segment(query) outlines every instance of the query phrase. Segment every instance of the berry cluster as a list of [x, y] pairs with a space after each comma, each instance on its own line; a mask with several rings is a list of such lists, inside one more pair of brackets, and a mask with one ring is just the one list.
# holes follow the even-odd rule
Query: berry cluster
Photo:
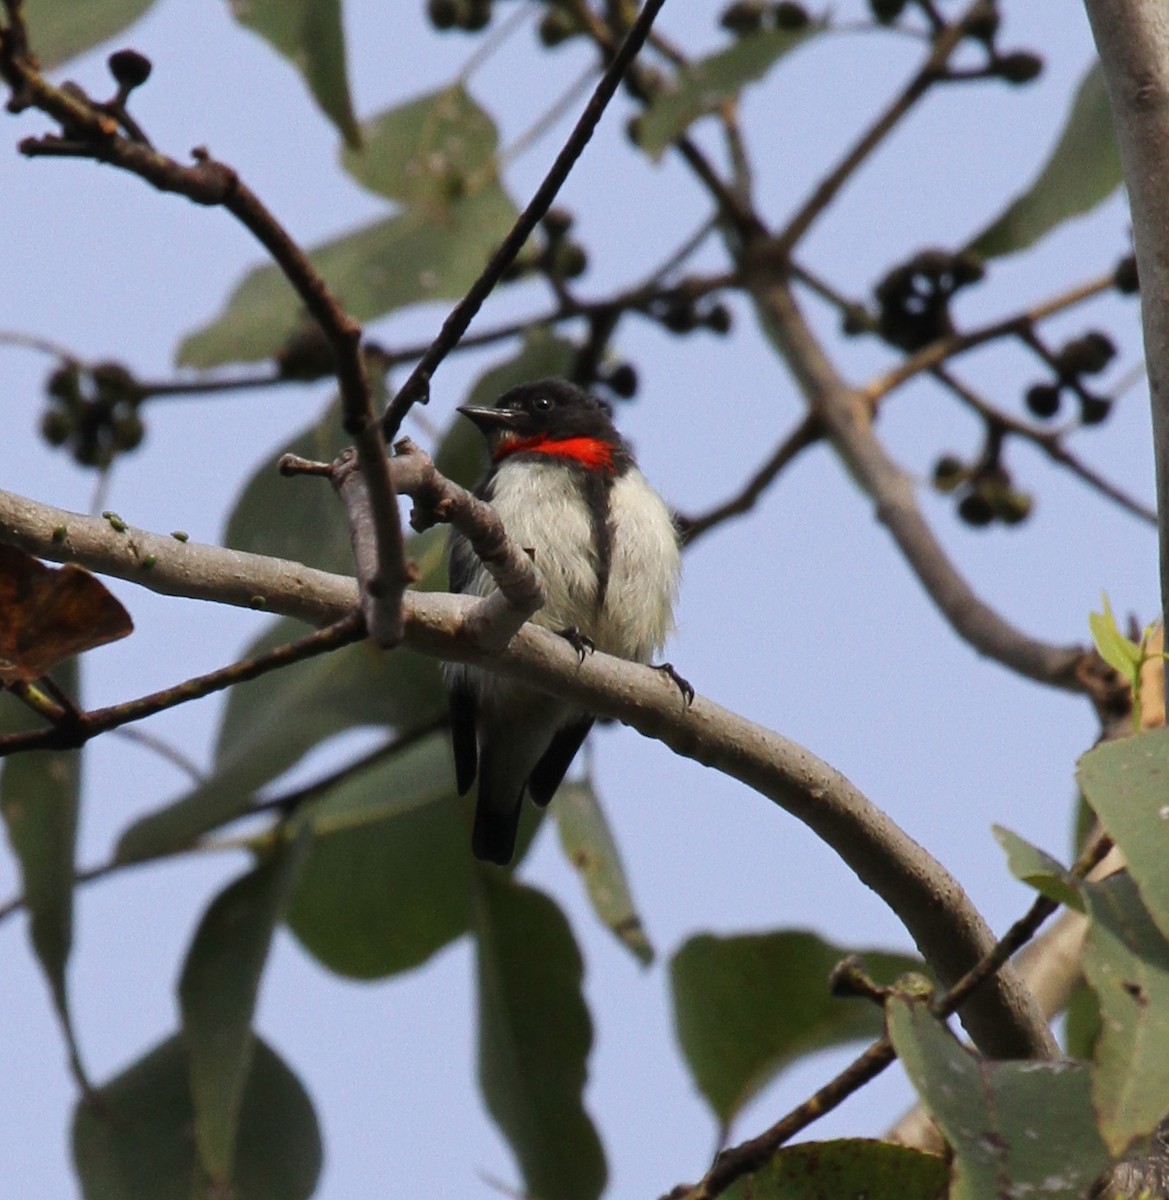
[[975, 463], [967, 464], [951, 453], [940, 457], [934, 466], [933, 483], [938, 491], [957, 495], [957, 516], [969, 526], [983, 528], [997, 521], [1008, 526], [1016, 526], [1026, 520], [1033, 508], [1033, 500], [1030, 495], [1014, 487], [1010, 474], [1000, 461], [1001, 437], [988, 439], [989, 450]]
[[1085, 425], [1099, 424], [1109, 415], [1113, 401], [1091, 391], [1084, 382], [1084, 377], [1101, 373], [1116, 355], [1116, 348], [1110, 337], [1098, 330], [1091, 330], [1081, 336], [1070, 340], [1057, 352], [1044, 355], [1054, 374], [1053, 380], [1034, 383], [1025, 392], [1025, 405], [1035, 417], [1046, 419], [1054, 417], [1059, 411], [1063, 394], [1070, 391], [1079, 403], [1081, 423]]
[[76, 362], [64, 361], [52, 372], [46, 381], [45, 390], [49, 403], [42, 417], [41, 430], [47, 442], [55, 446], [69, 446], [74, 459], [80, 466], [106, 468], [118, 453], [133, 450], [143, 441], [145, 429], [137, 408], [143, 397], [142, 388], [127, 368], [117, 362], [103, 362], [87, 368]]
[[[892, 269], [876, 286], [874, 294], [878, 305], [877, 332], [892, 345], [911, 352], [953, 332], [954, 328], [950, 313], [950, 301], [957, 291], [982, 279], [985, 273], [982, 261], [970, 251], [954, 253], [932, 248], [918, 253], [905, 263]], [[845, 332], [862, 331], [851, 329], [846, 323]]]
[[774, 29], [795, 32], [807, 26], [810, 21], [809, 13], [803, 5], [792, 0], [780, 0], [776, 3], [769, 0], [735, 0], [722, 13], [719, 20], [720, 26], [738, 37], [750, 36], [768, 29]]
[[492, 16], [492, 0], [427, 0], [427, 15], [435, 30], [445, 31], [458, 29], [467, 32], [479, 32], [489, 24]]

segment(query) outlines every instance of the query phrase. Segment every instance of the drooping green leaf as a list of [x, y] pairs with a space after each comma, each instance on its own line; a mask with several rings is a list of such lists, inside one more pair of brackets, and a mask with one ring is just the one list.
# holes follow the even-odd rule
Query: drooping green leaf
[[153, 4], [155, 0], [24, 0], [24, 10], [31, 46], [45, 68], [55, 67], [104, 42], [110, 40], [140, 19]]
[[1118, 873], [1098, 883], [1085, 885], [1090, 921], [1084, 955], [1084, 972], [1100, 1003], [1100, 1035], [1096, 1042], [1093, 1093], [1102, 1135], [1114, 1157], [1127, 1153], [1134, 1142], [1153, 1131], [1169, 1109], [1169, 1057], [1163, 1050], [1169, 1042], [1169, 942], [1151, 920], [1128, 873]]
[[1122, 172], [1105, 84], [1099, 64], [1095, 62], [1084, 77], [1078, 89], [1057, 144], [1033, 183], [970, 242], [968, 249], [987, 259], [1025, 249], [1063, 222], [1087, 212], [1108, 198], [1122, 183]]
[[481, 188], [496, 176], [495, 154], [498, 143], [497, 129], [488, 114], [476, 103], [460, 82], [384, 111], [362, 124], [362, 148], [345, 148], [340, 159], [345, 170], [367, 188], [404, 205], [428, 210], [432, 215], [446, 210], [450, 204]]
[[1162, 728], [1101, 744], [1081, 757], [1078, 768], [1078, 781], [1086, 799], [1123, 855], [1144, 903], [1160, 931], [1169, 937], [1169, 874], [1164, 867], [1169, 860], [1169, 729]]
[[301, 73], [321, 109], [351, 145], [359, 144], [361, 134], [353, 111], [347, 75], [341, 0], [230, 0], [230, 8], [237, 21], [260, 34]]
[[288, 912], [288, 925], [309, 952], [331, 970], [352, 978], [377, 978], [412, 969], [467, 930], [471, 917], [472, 863], [466, 812], [455, 793], [448, 738], [444, 730], [352, 777], [305, 806], [302, 818], [313, 830], [313, 842]]
[[1080, 911], [1084, 908], [1077, 881], [1066, 868], [1053, 857], [1002, 826], [994, 825], [991, 831], [1008, 855], [1008, 864], [1012, 874], [1049, 899]]
[[807, 1143], [782, 1148], [764, 1168], [739, 1180], [723, 1193], [728, 1200], [840, 1200], [845, 1197], [863, 1197], [867, 1200], [944, 1200], [949, 1180], [949, 1168], [944, 1159], [911, 1148], [873, 1140], [859, 1138]]
[[1080, 1200], [1109, 1159], [1097, 1130], [1090, 1096], [1091, 1080], [1087, 1065], [1064, 1062], [990, 1062], [963, 1047], [920, 998], [893, 996], [886, 1003], [888, 1031], [897, 1055], [927, 1108], [955, 1151], [951, 1200], [982, 1200], [988, 1196], [1025, 1195], [1040, 1200]]
[[1095, 645], [1102, 658], [1133, 686], [1137, 680], [1142, 658], [1142, 647], [1124, 635], [1117, 626], [1106, 593], [1103, 598], [1103, 613], [1089, 613], [1089, 625]]
[[[73, 1156], [85, 1200], [190, 1200], [205, 1193], [197, 1156], [187, 1060], [181, 1037], [175, 1034], [101, 1088], [98, 1102], [80, 1101], [74, 1113], [72, 1136]], [[257, 1039], [240, 1115], [240, 1133], [232, 1200], [307, 1200], [314, 1192], [322, 1163], [321, 1139], [311, 1100], [292, 1070], [262, 1041]]]
[[[881, 1035], [881, 1012], [867, 1001], [831, 997], [828, 987], [829, 972], [850, 952], [804, 931], [722, 937], [700, 935], [687, 940], [670, 962], [676, 1034], [693, 1078], [722, 1126], [728, 1125], [743, 1106], [793, 1059], [826, 1047]], [[903, 972], [920, 969], [920, 961], [903, 955], [867, 950], [857, 952], [875, 978], [888, 982]]]
[[1067, 1055], [1072, 1058], [1088, 1061], [1094, 1058], [1096, 1046], [1101, 1032], [1101, 1018], [1099, 1001], [1094, 991], [1086, 983], [1082, 983], [1073, 990], [1066, 1006], [1065, 1036], [1064, 1042]]
[[343, 510], [327, 481], [316, 477], [282, 477], [276, 466], [286, 452], [317, 461], [331, 462], [350, 442], [342, 429], [339, 403], [332, 401], [327, 405], [318, 420], [286, 442], [259, 466], [242, 490], [229, 517], [223, 543], [233, 549], [297, 561], [322, 570], [352, 574], [352, 553]]
[[595, 1200], [605, 1185], [606, 1169], [602, 1145], [582, 1103], [593, 1026], [581, 993], [583, 964], [564, 914], [550, 898], [491, 868], [479, 868], [475, 910], [479, 1005], [479, 1080], [489, 1111], [507, 1138], [522, 1168], [526, 1192], [543, 1200]]
[[[516, 209], [499, 184], [493, 181], [449, 206], [440, 221], [414, 209], [386, 218], [320, 246], [309, 257], [346, 309], [357, 319], [366, 321], [415, 303], [460, 297], [473, 282], [490, 255], [514, 223]], [[278, 268], [265, 265], [252, 270], [232, 294], [223, 312], [210, 324], [185, 338], [177, 354], [179, 364], [205, 369], [233, 362], [259, 360], [272, 356], [298, 324], [302, 304]]]
[[672, 85], [655, 96], [637, 122], [636, 139], [639, 146], [655, 159], [698, 118], [717, 110], [719, 106], [736, 95], [746, 86], [763, 78], [775, 64], [794, 49], [826, 29], [826, 23], [813, 21], [800, 30], [768, 30], [739, 39], [731, 46], [709, 57], [692, 62], [679, 70]]
[[241, 1112], [255, 1045], [252, 1023], [261, 978], [275, 929], [284, 912], [309, 838], [304, 836], [278, 846], [268, 859], [229, 885], [211, 904], [199, 924], [180, 977], [178, 989], [194, 1110], [196, 1143], [203, 1168], [216, 1186], [227, 1189], [232, 1181]]
[[[75, 856], [81, 781], [81, 751], [35, 751], [9, 756], [0, 765], [0, 810], [11, 846], [18, 859], [32, 945], [48, 981], [54, 1002], [72, 1042], [72, 1027], [65, 974], [72, 946]], [[75, 659], [58, 667], [55, 673], [57, 684], [72, 696], [78, 696], [79, 665]], [[28, 710], [15, 704], [4, 712], [3, 727], [11, 723], [12, 731], [39, 723]]]
[[643, 965], [651, 964], [654, 954], [634, 905], [628, 882], [612, 831], [590, 782], [563, 784], [557, 793], [551, 810], [555, 816], [562, 849], [566, 857], [581, 876], [596, 915]]
[[[406, 731], [427, 724], [446, 709], [438, 661], [403, 649], [383, 654], [364, 641], [269, 673], [232, 689], [225, 707], [213, 774], [189, 794], [139, 819], [121, 836], [116, 853], [122, 861], [136, 861], [188, 846], [202, 834], [244, 813], [261, 787], [296, 764], [309, 750], [340, 731], [363, 726], [385, 726]], [[251, 656], [303, 634], [304, 626], [283, 618], [248, 649]], [[441, 551], [433, 565], [441, 571]]]

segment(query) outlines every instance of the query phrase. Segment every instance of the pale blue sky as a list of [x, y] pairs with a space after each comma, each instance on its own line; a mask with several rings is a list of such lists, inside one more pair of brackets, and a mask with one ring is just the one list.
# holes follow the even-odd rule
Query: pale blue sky
[[[1075, 758], [1096, 736], [1088, 704], [1021, 681], [955, 642], [834, 458], [821, 448], [800, 459], [750, 517], [706, 539], [688, 556], [673, 660], [700, 691], [806, 745], [846, 774], [956, 874], [998, 930], [1030, 902], [1008, 875], [988, 827], [999, 821], [1059, 854], [1067, 848]], [[587, 1101], [608, 1149], [613, 1197], [650, 1197], [702, 1172], [715, 1130], [673, 1046], [666, 960], [689, 934], [808, 927], [845, 944], [909, 947], [895, 919], [799, 824], [746, 789], [623, 729], [595, 737], [595, 770], [659, 964], [643, 973], [595, 922], [552, 834], [542, 836], [521, 875], [568, 907], [584, 951], [596, 1032]], [[301, 1075], [317, 1103], [327, 1147], [322, 1200], [374, 1195], [490, 1196], [481, 1174], [518, 1184], [509, 1153], [486, 1116], [475, 1089], [473, 959], [463, 941], [409, 977], [362, 986], [329, 976], [281, 934], [265, 981], [257, 1026]], [[197, 208], [91, 163], [21, 160], [11, 147], [45, 122], [32, 114], [0, 125], [0, 327], [52, 336], [84, 356], [122, 358], [144, 377], [166, 374], [178, 337], [211, 316], [258, 249], [225, 213]], [[950, 89], [923, 105], [812, 234], [803, 257], [843, 290], [859, 294], [899, 257], [928, 244], [956, 245], [976, 230], [1040, 163], [1092, 51], [1083, 12], [1058, 0], [1005, 3], [1005, 45], [1041, 48], [1049, 69], [1033, 88]], [[156, 65], [134, 108], [159, 146], [178, 155], [200, 143], [233, 164], [304, 243], [321, 240], [381, 211], [336, 165], [335, 139], [290, 68], [216, 6], [164, 0], [125, 38]], [[648, 475], [677, 507], [692, 512], [726, 496], [801, 415], [794, 389], [736, 300], [734, 340], [678, 339], [630, 321], [619, 343], [641, 370], [642, 394], [620, 417]], [[1150, 619], [1157, 608], [1154, 535], [1019, 447], [1010, 450], [1019, 481], [1038, 492], [1035, 517], [1019, 531], [968, 532], [924, 486], [921, 499], [944, 544], [984, 597], [1020, 626], [1055, 642], [1085, 639], [1087, 614], [1107, 587], [1117, 611]], [[175, 977], [197, 916], [218, 887], [246, 865], [242, 854], [145, 867], [82, 892], [72, 982], [81, 1040], [95, 1078], [106, 1078], [176, 1027]], [[117, 467], [108, 504], [135, 525], [215, 541], [241, 481], [290, 432], [316, 416], [324, 387], [150, 405], [146, 446]], [[743, 105], [764, 213], [778, 222], [913, 66], [920, 50], [909, 39], [838, 37], [800, 53]], [[38, 1198], [75, 1194], [65, 1141], [73, 1094], [46, 992], [17, 919], [1, 926], [0, 1174]], [[678, 163], [651, 166], [627, 151], [620, 100], [563, 193], [594, 256], [583, 295], [634, 281], [684, 239], [707, 208]], [[262, 627], [262, 618], [114, 585], [138, 624], [133, 638], [93, 654], [86, 702], [111, 703], [227, 662]], [[450, 80], [477, 42], [428, 35], [419, 4], [348, 4], [355, 100], [361, 115]], [[1066, 226], [1031, 256], [996, 264], [990, 284], [958, 308], [970, 323], [1006, 312], [1108, 268], [1127, 243], [1127, 217], [1117, 198], [1090, 218]], [[6, 414], [0, 485], [74, 510], [89, 507], [93, 481], [37, 439], [45, 359], [0, 346]], [[81, 861], [100, 861], [127, 820], [182, 790], [184, 780], [143, 751], [105, 738], [88, 749]], [[472, 91], [500, 120], [506, 147], [588, 60], [572, 47], [539, 71], [527, 30], [471, 79]], [[907, 467], [924, 477], [940, 451], [974, 452], [979, 430], [934, 391], [919, 385], [889, 403], [880, 430]], [[1145, 397], [1133, 389], [1104, 428], [1075, 439], [1085, 458], [1144, 498], [1153, 495]], [[909, 1097], [895, 1071], [811, 1131], [817, 1137], [880, 1133]], [[754, 1133], [822, 1082], [846, 1057], [829, 1054], [799, 1067], [762, 1095], [737, 1126]], [[1122, 344], [1117, 376], [1140, 358], [1136, 303], [1109, 298], [1052, 327], [1067, 337], [1099, 320]], [[1036, 370], [1017, 354], [971, 359], [968, 377], [1013, 411]], [[150, 726], [205, 762], [221, 701], [212, 699], [162, 716]], [[661, 24], [688, 47], [711, 46], [718, 4], [673, 1]], [[443, 425], [490, 354], [448, 363], [436, 378], [428, 417]], [[513, 196], [525, 200], [557, 146], [549, 137], [508, 168]], [[375, 326], [382, 341], [415, 341], [438, 328], [438, 306]], [[850, 343], [841, 361], [857, 380], [890, 358], [872, 343]], [[109, 47], [72, 65], [68, 73], [101, 94]], [[16, 888], [12, 857], [0, 854], [0, 894]], [[543, 308], [537, 290], [496, 312]], [[831, 332], [835, 319], [809, 300], [818, 327]]]

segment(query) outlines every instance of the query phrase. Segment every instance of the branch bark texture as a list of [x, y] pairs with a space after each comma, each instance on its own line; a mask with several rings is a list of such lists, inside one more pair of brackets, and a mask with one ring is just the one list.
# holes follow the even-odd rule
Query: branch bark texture
[[[1140, 286], [1145, 357], [1149, 379], [1159, 514], [1169, 511], [1169, 9], [1164, 4], [1138, 0], [1084, 0], [1107, 86], [1130, 207]], [[1163, 620], [1169, 609], [1169, 532], [1162, 518], [1160, 533], [1160, 569]]]
[[[951, 984], [994, 946], [994, 937], [955, 879], [846, 779], [802, 747], [699, 696], [687, 708], [673, 683], [650, 669], [597, 653], [582, 662], [562, 638], [526, 624], [502, 654], [486, 654], [465, 633], [465, 621], [477, 601], [452, 595], [406, 593], [404, 608], [405, 646], [448, 660], [471, 662], [522, 680], [599, 714], [614, 717], [681, 754], [739, 780], [788, 811], [826, 841], [870, 888], [891, 906], [945, 984]], [[322, 625], [343, 617], [358, 601], [355, 581], [294, 564], [130, 529], [119, 532], [107, 524], [0, 491], [0, 539], [54, 561], [71, 561], [161, 592], [268, 610]], [[1007, 968], [971, 998], [960, 1014], [977, 1045], [992, 1058], [1049, 1057], [1059, 1053], [1045, 1022], [1015, 974]]]

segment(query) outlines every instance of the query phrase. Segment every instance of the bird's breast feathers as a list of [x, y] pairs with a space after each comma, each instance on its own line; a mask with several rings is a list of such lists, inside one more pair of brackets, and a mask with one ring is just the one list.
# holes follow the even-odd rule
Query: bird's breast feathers
[[[613, 479], [608, 491], [611, 558], [603, 606], [596, 610], [597, 549], [593, 520], [576, 472], [561, 464], [530, 461], [501, 463], [490, 482], [487, 497], [513, 540], [534, 552], [534, 563], [544, 586], [547, 602], [533, 620], [552, 629], [575, 627], [592, 639], [598, 650], [637, 661], [649, 661], [664, 643], [673, 626], [672, 611], [681, 566], [677, 537], [668, 508], [636, 468], [631, 467]], [[495, 586], [481, 566], [469, 590], [485, 595]]]

